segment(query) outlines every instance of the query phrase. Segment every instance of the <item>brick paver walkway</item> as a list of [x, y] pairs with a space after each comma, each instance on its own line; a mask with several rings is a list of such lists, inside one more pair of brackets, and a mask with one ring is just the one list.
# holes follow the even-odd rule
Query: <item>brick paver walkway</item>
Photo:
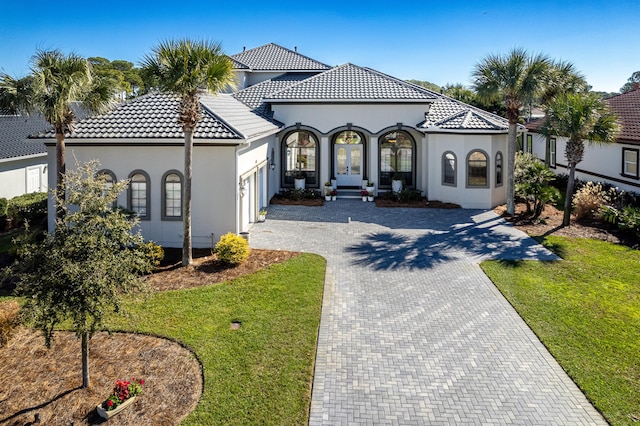
[[555, 257], [518, 230], [506, 224], [493, 213], [478, 210], [384, 209], [356, 200], [337, 200], [322, 207], [270, 206], [267, 221], [253, 226], [250, 235], [251, 247], [316, 252], [327, 259], [327, 274], [312, 395], [310, 425], [397, 424], [501, 424], [577, 425], [606, 423], [477, 265], [486, 258], [509, 259], [551, 259]]

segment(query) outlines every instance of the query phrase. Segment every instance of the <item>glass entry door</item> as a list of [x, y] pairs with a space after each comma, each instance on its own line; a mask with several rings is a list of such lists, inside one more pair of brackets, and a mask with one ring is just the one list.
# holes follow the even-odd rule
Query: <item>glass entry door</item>
[[341, 144], [339, 145], [335, 145], [335, 160], [336, 180], [338, 186], [356, 186], [360, 187], [362, 179], [362, 159], [363, 145], [359, 144]]

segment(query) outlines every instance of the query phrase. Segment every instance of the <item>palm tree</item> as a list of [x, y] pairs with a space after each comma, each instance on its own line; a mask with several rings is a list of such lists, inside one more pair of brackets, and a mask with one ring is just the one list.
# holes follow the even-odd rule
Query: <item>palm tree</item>
[[[557, 98], [563, 94], [583, 92], [587, 91], [589, 87], [583, 75], [577, 71], [572, 63], [565, 61], [559, 61], [553, 63], [548, 69], [544, 79], [544, 86], [539, 98], [539, 102], [547, 115], [549, 106]], [[545, 163], [548, 167], [550, 163], [550, 149], [551, 135], [547, 133], [545, 147]]]
[[217, 93], [233, 82], [232, 64], [230, 60], [223, 52], [220, 43], [205, 41], [192, 41], [188, 39], [174, 41], [170, 40], [161, 43], [153, 49], [153, 54], [145, 56], [142, 65], [146, 74], [155, 77], [159, 90], [172, 93], [178, 96], [180, 101], [178, 115], [178, 122], [182, 127], [185, 137], [185, 150], [183, 212], [183, 267], [192, 264], [191, 221], [191, 190], [193, 134], [197, 124], [201, 117], [200, 95], [207, 91]]
[[584, 152], [584, 141], [601, 144], [614, 143], [619, 131], [619, 126], [616, 121], [616, 117], [610, 112], [608, 106], [600, 100], [597, 94], [589, 93], [567, 93], [559, 96], [549, 105], [544, 125], [541, 131], [544, 135], [563, 136], [568, 138], [565, 153], [569, 169], [569, 175], [566, 193], [563, 222], [563, 226], [569, 226], [574, 187], [576, 165], [583, 160]]
[[493, 54], [489, 55], [476, 65], [472, 75], [474, 82], [474, 87], [479, 98], [485, 102], [501, 101], [504, 105], [509, 123], [507, 155], [507, 213], [511, 215], [515, 214], [514, 187], [514, 168], [518, 122], [523, 104], [526, 100], [534, 97], [542, 86], [544, 75], [550, 64], [549, 58], [543, 54], [531, 55], [524, 49], [520, 48], [514, 48], [505, 55]]
[[[87, 60], [75, 54], [64, 55], [60, 50], [37, 51], [32, 60], [32, 75], [21, 79], [14, 79], [6, 74], [0, 74], [0, 98], [1, 106], [13, 113], [25, 113], [40, 112], [53, 127], [56, 137], [57, 192], [60, 200], [65, 201], [64, 176], [66, 171], [65, 152], [65, 135], [73, 132], [76, 119], [73, 104], [90, 112], [100, 113], [109, 109], [113, 103], [114, 87], [112, 80], [94, 78], [91, 66]], [[63, 211], [58, 205], [57, 211], [59, 217]]]

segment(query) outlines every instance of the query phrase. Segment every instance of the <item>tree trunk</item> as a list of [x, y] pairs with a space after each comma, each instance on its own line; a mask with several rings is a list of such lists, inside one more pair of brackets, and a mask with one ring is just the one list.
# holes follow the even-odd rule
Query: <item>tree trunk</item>
[[574, 188], [575, 178], [575, 173], [576, 163], [571, 162], [573, 163], [569, 163], [569, 172], [564, 210], [563, 221], [563, 226], [570, 226], [570, 218], [572, 206], [572, 200]]
[[506, 211], [508, 215], [515, 215], [515, 185], [514, 178], [515, 158], [517, 131], [517, 121], [510, 119], [508, 135], [507, 156], [507, 209]]
[[184, 128], [185, 138], [185, 150], [184, 183], [183, 206], [183, 242], [182, 265], [187, 266], [192, 264], [192, 247], [191, 224], [191, 200], [192, 178], [192, 160], [193, 138], [193, 129], [188, 129]]
[[64, 215], [64, 211], [63, 207], [66, 199], [66, 192], [64, 186], [64, 179], [66, 171], [65, 148], [65, 144], [64, 133], [56, 132], [56, 167], [57, 171], [56, 178], [56, 193], [62, 205], [56, 205], [56, 216], [61, 219]]
[[83, 380], [82, 387], [84, 388], [88, 388], [90, 384], [89, 367], [89, 333], [85, 330], [82, 334], [81, 338], [82, 354], [82, 382]]

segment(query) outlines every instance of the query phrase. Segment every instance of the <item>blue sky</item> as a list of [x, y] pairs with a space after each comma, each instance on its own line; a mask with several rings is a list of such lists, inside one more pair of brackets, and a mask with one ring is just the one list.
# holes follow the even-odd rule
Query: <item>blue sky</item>
[[403, 79], [427, 80], [440, 85], [459, 82], [468, 85], [473, 66], [489, 53], [503, 53], [516, 46], [572, 62], [583, 72], [595, 90], [617, 91], [640, 65], [640, 1], [547, 1], [525, 2], [494, 0], [462, 1], [411, 1], [383, 2], [354, 0], [290, 1], [158, 1], [57, 2], [0, 0], [0, 70], [18, 78], [28, 74], [30, 58], [36, 50], [55, 48], [84, 55], [128, 60], [137, 64], [159, 41], [171, 38], [209, 39], [221, 42], [225, 51], [231, 54], [272, 42], [292, 49], [297, 46], [299, 52], [330, 65], [339, 65], [347, 62], [370, 67]]

